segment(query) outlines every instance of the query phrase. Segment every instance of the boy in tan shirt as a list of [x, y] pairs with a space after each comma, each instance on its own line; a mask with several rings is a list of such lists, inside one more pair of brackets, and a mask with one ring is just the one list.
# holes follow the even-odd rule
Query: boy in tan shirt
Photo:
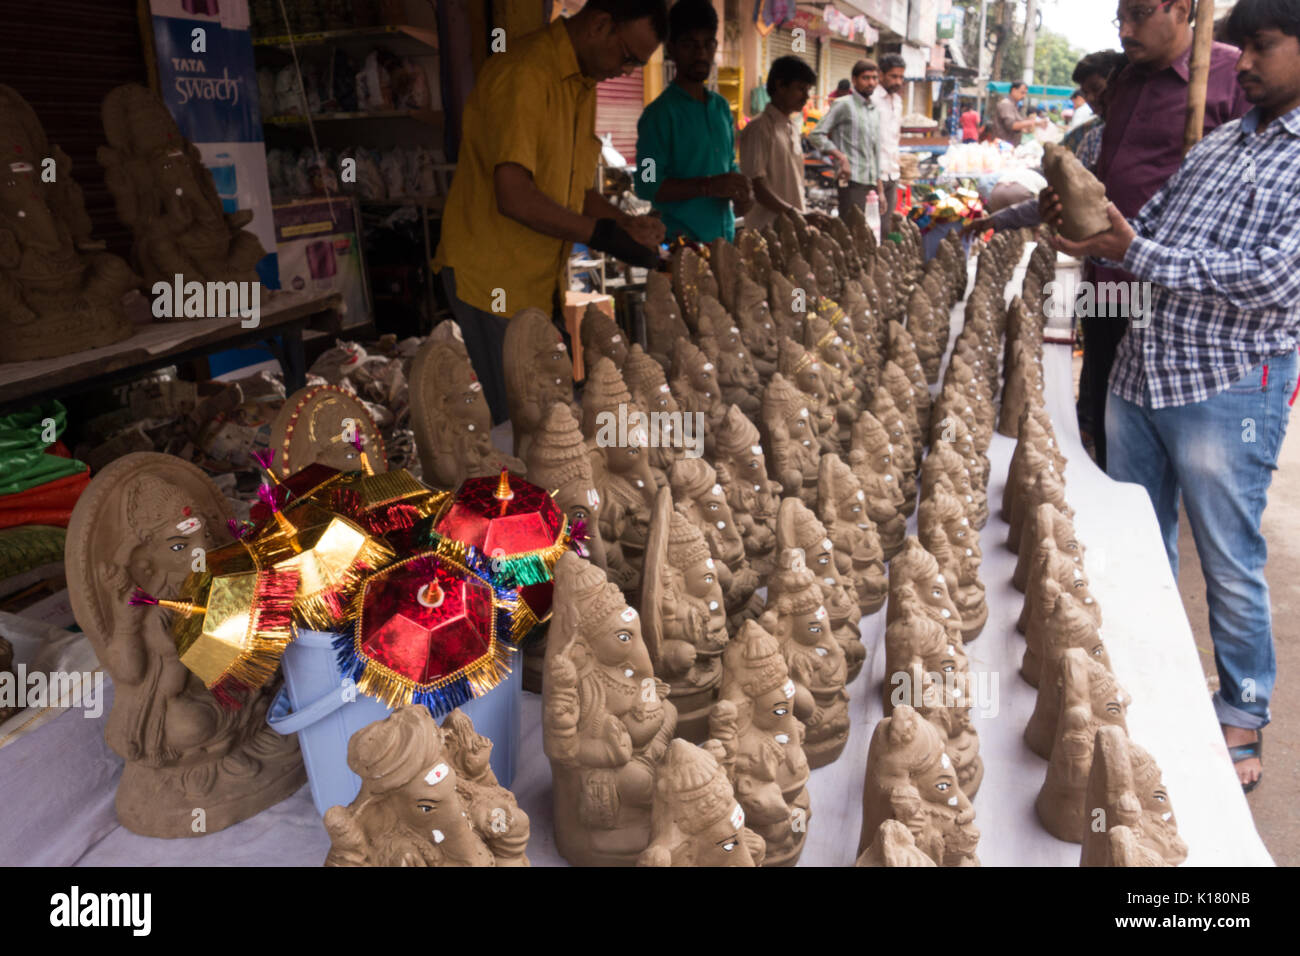
[[739, 145], [741, 172], [750, 178], [755, 204], [744, 216], [744, 226], [759, 230], [771, 224], [782, 211], [804, 212], [804, 169], [801, 133], [801, 112], [816, 81], [816, 74], [805, 62], [793, 56], [785, 56], [774, 61], [770, 67], [766, 85], [770, 101], [761, 114], [750, 121], [740, 133]]

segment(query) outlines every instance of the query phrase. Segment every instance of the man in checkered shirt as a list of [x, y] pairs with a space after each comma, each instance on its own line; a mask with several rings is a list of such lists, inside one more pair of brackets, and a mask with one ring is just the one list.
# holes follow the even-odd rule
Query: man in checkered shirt
[[[1297, 386], [1297, 338], [1300, 333], [1300, 0], [1240, 0], [1227, 23], [1229, 40], [1244, 50], [1237, 64], [1238, 81], [1254, 108], [1244, 118], [1223, 124], [1188, 154], [1181, 168], [1129, 224], [1111, 204], [1112, 229], [1080, 244], [1057, 238], [1057, 249], [1118, 264], [1153, 286], [1152, 309], [1145, 322], [1134, 320], [1119, 347], [1111, 378], [1105, 425], [1110, 447], [1107, 470], [1112, 479], [1143, 484], [1153, 501], [1171, 564], [1177, 574], [1179, 497], [1186, 507], [1204, 572], [1220, 687], [1213, 702], [1244, 788], [1251, 791], [1261, 776], [1262, 735], [1276, 674], [1268, 588], [1264, 575], [1267, 548], [1259, 527]], [[1048, 219], [1059, 222], [1059, 204]]]

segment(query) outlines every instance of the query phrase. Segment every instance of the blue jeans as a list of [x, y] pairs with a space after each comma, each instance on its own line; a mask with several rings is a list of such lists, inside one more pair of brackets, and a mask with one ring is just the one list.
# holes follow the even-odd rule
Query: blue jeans
[[1288, 424], [1291, 398], [1297, 385], [1297, 355], [1292, 353], [1268, 359], [1226, 390], [1203, 402], [1155, 410], [1130, 403], [1112, 392], [1106, 407], [1105, 426], [1108, 445], [1108, 474], [1112, 479], [1144, 485], [1154, 506], [1171, 567], [1177, 578], [1179, 501], [1181, 493], [1205, 576], [1210, 628], [1221, 686], [1212, 701], [1221, 724], [1256, 730], [1269, 722], [1269, 704], [1276, 676], [1269, 592], [1264, 572], [1268, 548], [1260, 529], [1269, 487]]

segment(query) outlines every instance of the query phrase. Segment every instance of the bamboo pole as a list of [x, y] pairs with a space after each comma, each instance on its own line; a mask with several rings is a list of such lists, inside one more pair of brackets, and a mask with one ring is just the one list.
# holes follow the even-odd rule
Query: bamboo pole
[[1203, 137], [1204, 123], [1211, 55], [1214, 38], [1214, 21], [1215, 5], [1214, 0], [1199, 0], [1196, 19], [1189, 73], [1189, 88], [1183, 151], [1184, 157]]

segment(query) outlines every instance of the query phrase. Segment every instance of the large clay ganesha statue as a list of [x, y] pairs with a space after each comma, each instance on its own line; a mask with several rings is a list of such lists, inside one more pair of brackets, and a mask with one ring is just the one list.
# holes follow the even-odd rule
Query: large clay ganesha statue
[[138, 84], [126, 84], [111, 91], [105, 98], [101, 113], [108, 145], [99, 148], [98, 159], [115, 200], [118, 218], [133, 229], [135, 264], [148, 286], [158, 281], [172, 282], [180, 274], [188, 281], [258, 281], [256, 265], [267, 253], [255, 235], [243, 228], [254, 216], [250, 210], [225, 213], [211, 173], [205, 168], [199, 150], [183, 136], [159, 95]]

